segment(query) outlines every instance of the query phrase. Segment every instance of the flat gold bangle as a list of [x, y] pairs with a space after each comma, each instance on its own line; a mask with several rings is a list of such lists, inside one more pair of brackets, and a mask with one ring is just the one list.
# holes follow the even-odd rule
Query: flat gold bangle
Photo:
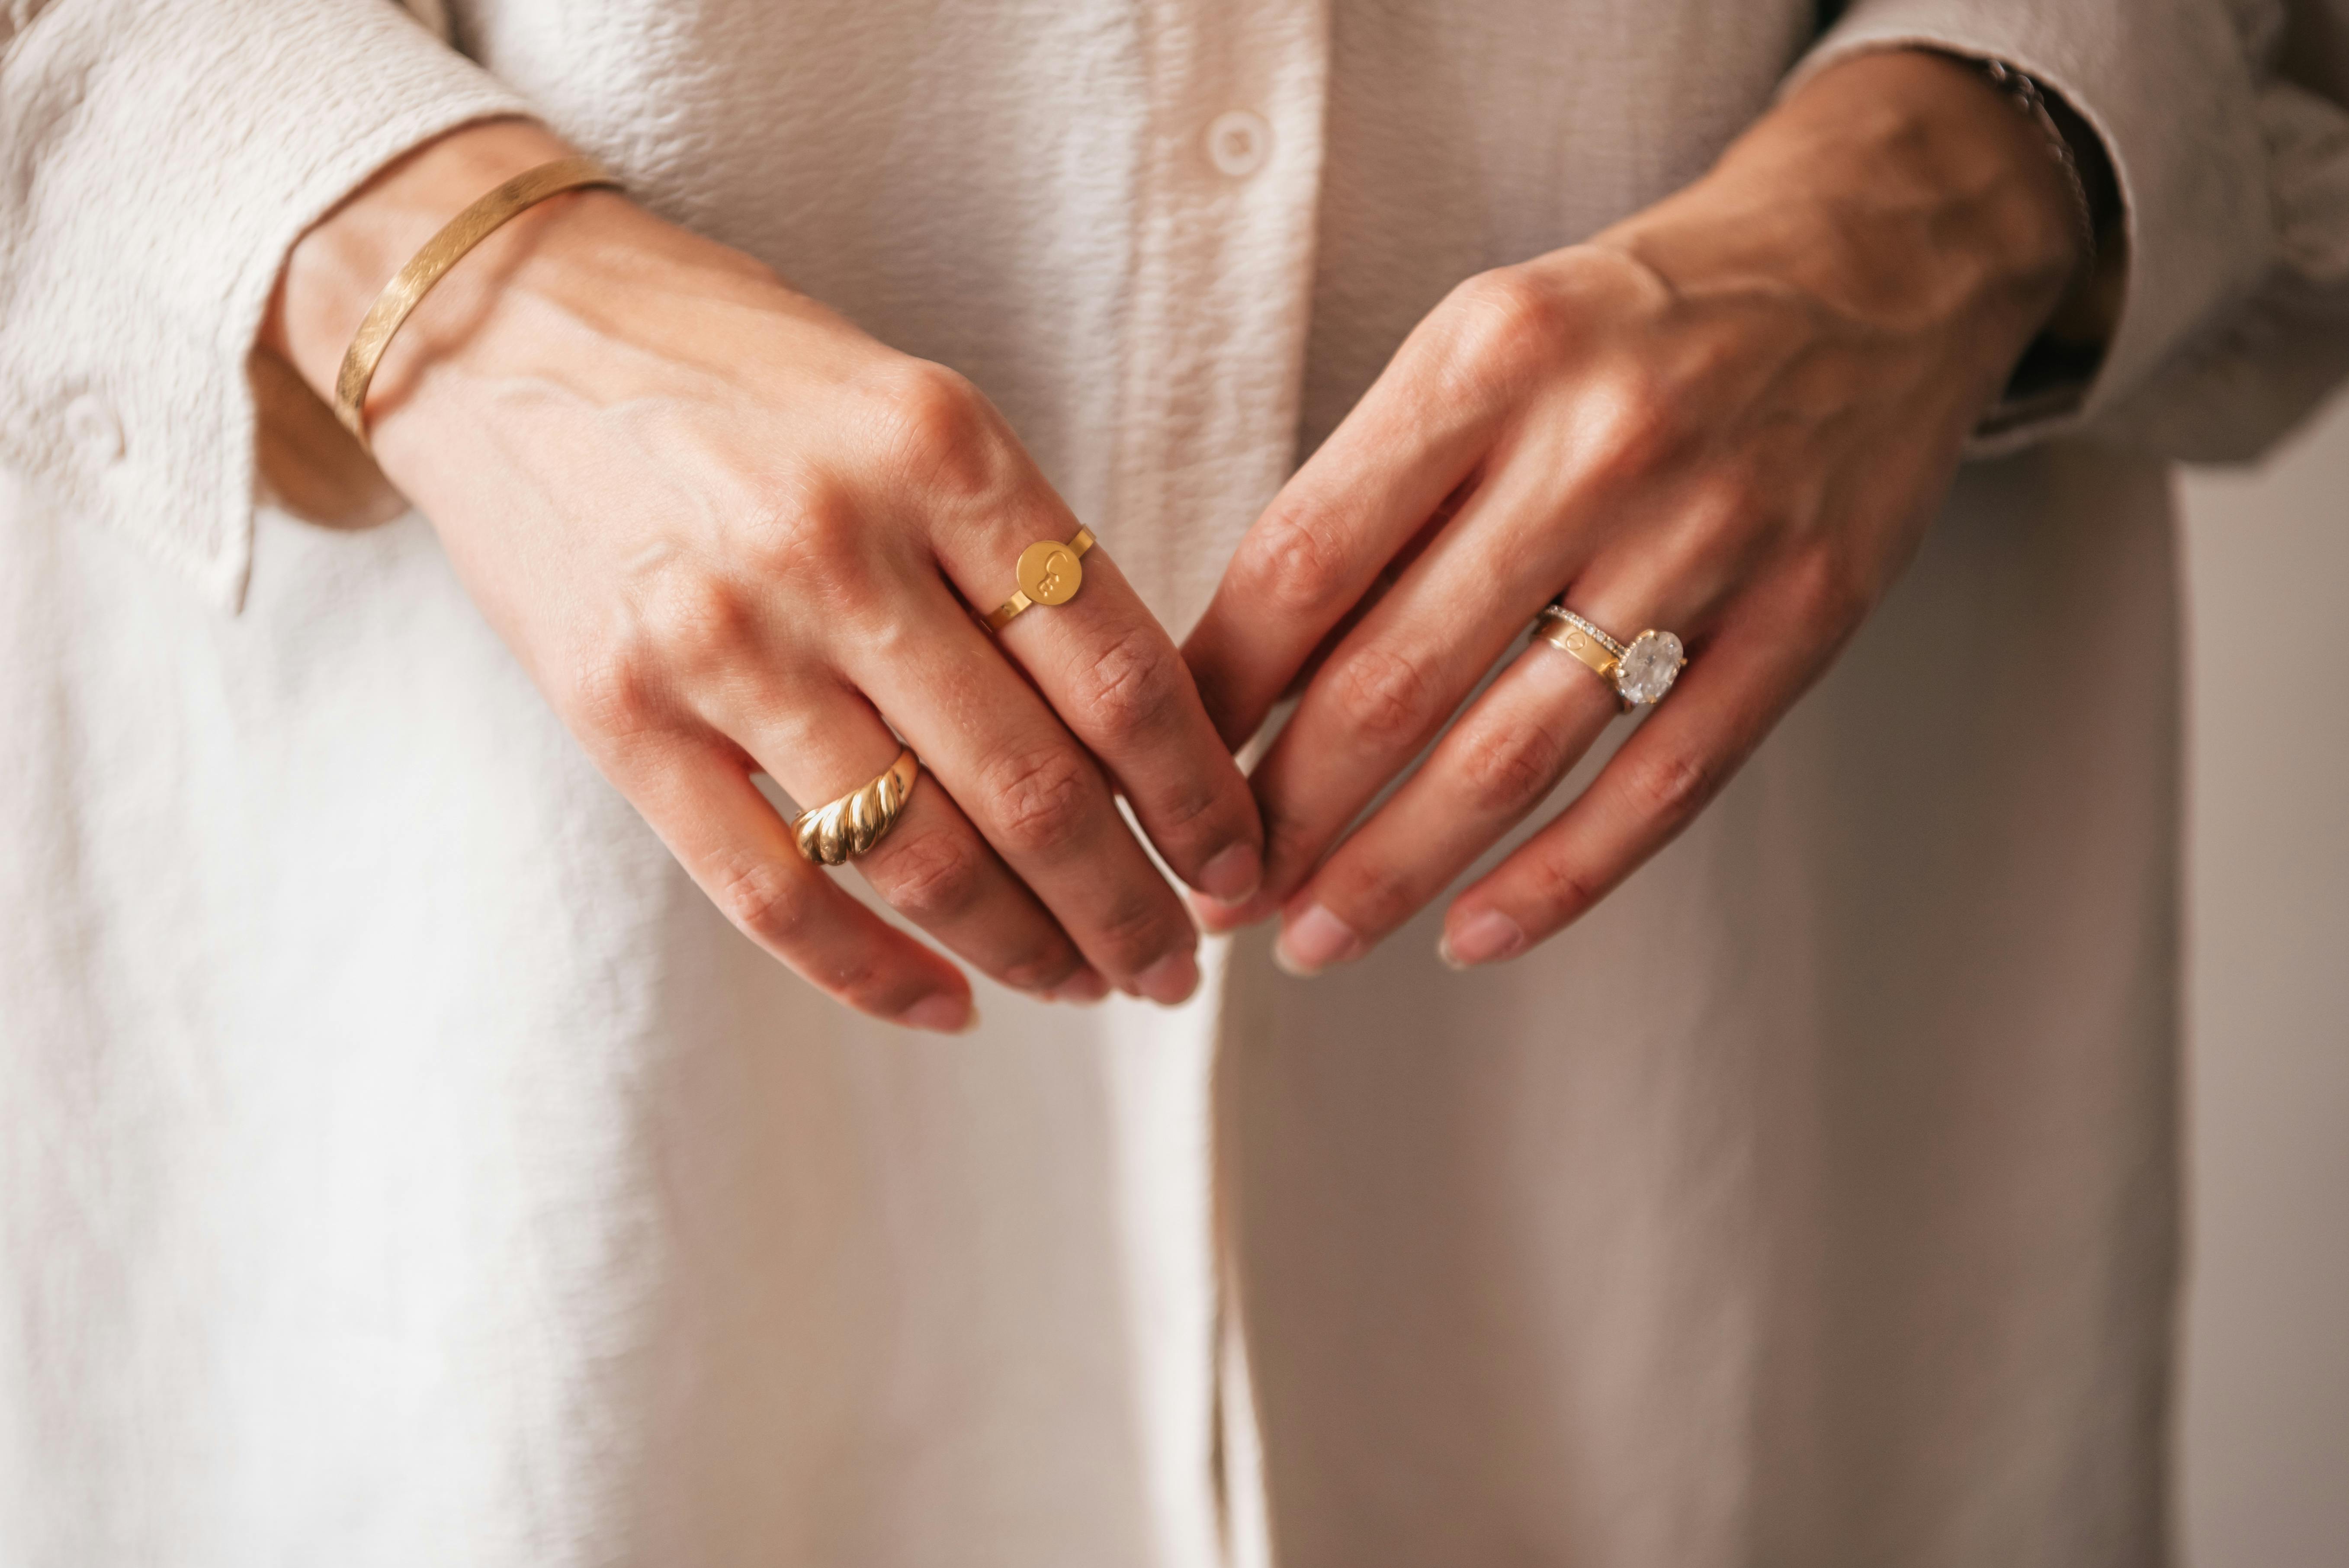
[[336, 384], [335, 411], [341, 423], [365, 448], [370, 445], [364, 407], [367, 389], [381, 357], [395, 334], [427, 294], [454, 264], [492, 232], [522, 211], [553, 195], [575, 189], [616, 186], [619, 181], [592, 158], [576, 156], [543, 163], [512, 177], [462, 211], [430, 239], [383, 289], [361, 323], [341, 363]]
[[[1040, 542], [1022, 552], [1016, 572], [1021, 587], [1008, 601], [982, 619], [989, 633], [999, 633], [1009, 621], [1034, 604], [1058, 605], [1072, 598], [1082, 579], [1082, 572], [1074, 565], [1097, 542], [1090, 528], [1082, 527], [1064, 544], [1055, 541]], [[1057, 558], [1064, 554], [1071, 558], [1064, 573], [1054, 574]]]

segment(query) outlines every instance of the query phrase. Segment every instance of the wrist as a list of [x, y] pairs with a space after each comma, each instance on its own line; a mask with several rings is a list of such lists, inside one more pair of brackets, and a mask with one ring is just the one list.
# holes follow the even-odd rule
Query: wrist
[[1774, 286], [1792, 285], [1842, 315], [1881, 329], [1930, 338], [1996, 383], [2052, 313], [2084, 259], [2069, 189], [2034, 127], [1971, 67], [1940, 55], [1901, 49], [1863, 56], [1828, 68], [1743, 136], [1706, 176], [1683, 192], [1602, 235], [1677, 284], [1691, 275], [1745, 274]]
[[[570, 154], [573, 150], [534, 121], [508, 119], [477, 123], [444, 134], [386, 168], [302, 236], [289, 253], [263, 329], [261, 344], [289, 362], [319, 397], [331, 400], [337, 367], [363, 317], [389, 281], [450, 220], [480, 197], [517, 173]], [[446, 303], [429, 297], [419, 315], [437, 303], [457, 304], [473, 280], [464, 274], [497, 271], [499, 253], [524, 242], [527, 211], [475, 246], [433, 293], [450, 296]], [[398, 336], [384, 359], [388, 369], [404, 346]]]

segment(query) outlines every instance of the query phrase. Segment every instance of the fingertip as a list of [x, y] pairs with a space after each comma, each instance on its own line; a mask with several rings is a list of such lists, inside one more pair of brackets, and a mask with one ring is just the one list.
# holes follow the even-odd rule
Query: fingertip
[[1089, 1006], [1105, 999], [1112, 989], [1105, 976], [1090, 965], [1085, 965], [1045, 995], [1047, 1000]]
[[1454, 970], [1464, 970], [1515, 956], [1527, 946], [1526, 934], [1514, 918], [1491, 908], [1463, 914], [1455, 908], [1450, 916], [1437, 949], [1439, 959]]
[[1200, 973], [1195, 953], [1184, 947], [1164, 956], [1135, 977], [1133, 988], [1141, 997], [1172, 1007], [1188, 1000], [1199, 985]]
[[1352, 962], [1368, 952], [1368, 944], [1351, 926], [1320, 903], [1312, 903], [1286, 921], [1272, 953], [1276, 965], [1295, 977], [1311, 977], [1331, 967]]
[[1200, 872], [1195, 885], [1216, 906], [1226, 908], [1243, 904], [1254, 896], [1262, 883], [1264, 867], [1262, 852], [1253, 842], [1240, 841], [1229, 845], [1208, 860]]
[[979, 1022], [979, 1014], [974, 1000], [969, 995], [938, 991], [925, 997], [898, 1015], [897, 1021], [913, 1028], [946, 1034], [964, 1034], [975, 1029]]
[[1278, 904], [1265, 897], [1260, 890], [1246, 898], [1233, 903], [1226, 903], [1202, 892], [1195, 892], [1190, 897], [1190, 905], [1200, 924], [1209, 934], [1223, 935], [1261, 922], [1278, 912]]

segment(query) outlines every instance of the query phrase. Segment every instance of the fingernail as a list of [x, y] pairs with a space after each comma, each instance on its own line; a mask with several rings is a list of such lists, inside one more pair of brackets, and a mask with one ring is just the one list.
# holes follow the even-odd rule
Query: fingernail
[[1290, 975], [1307, 978], [1330, 966], [1359, 957], [1366, 948], [1354, 931], [1325, 908], [1317, 904], [1309, 906], [1300, 916], [1286, 922], [1273, 954], [1276, 964]]
[[1263, 866], [1260, 853], [1254, 845], [1244, 842], [1232, 844], [1210, 859], [1201, 871], [1197, 885], [1200, 891], [1226, 905], [1239, 904], [1254, 893], [1261, 883]]
[[1048, 999], [1057, 1002], [1067, 1002], [1088, 1005], [1101, 1001], [1110, 994], [1111, 987], [1106, 978], [1096, 970], [1088, 965], [1080, 968], [1077, 972], [1048, 994]]
[[947, 993], [934, 993], [900, 1014], [899, 1022], [914, 1027], [943, 1033], [956, 1034], [967, 1032], [978, 1026], [979, 1016], [975, 1002]]
[[1186, 949], [1169, 954], [1135, 976], [1133, 989], [1141, 995], [1162, 1005], [1173, 1006], [1186, 1000], [1196, 988], [1199, 979], [1198, 966], [1192, 952]]
[[1210, 934], [1222, 934], [1259, 921], [1274, 913], [1277, 906], [1258, 908], [1263, 902], [1259, 893], [1227, 902], [1199, 892], [1189, 901], [1197, 921]]
[[1513, 919], [1495, 910], [1485, 910], [1465, 918], [1456, 934], [1448, 931], [1437, 944], [1440, 960], [1457, 971], [1512, 956], [1526, 945], [1525, 932]]

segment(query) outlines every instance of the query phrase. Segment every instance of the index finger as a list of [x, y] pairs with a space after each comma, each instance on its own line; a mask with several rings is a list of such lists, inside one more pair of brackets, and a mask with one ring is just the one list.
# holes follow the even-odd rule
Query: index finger
[[1206, 614], [1183, 646], [1208, 714], [1228, 745], [1247, 742], [1308, 660], [1394, 560], [1471, 480], [1496, 428], [1503, 400], [1453, 372], [1475, 356], [1452, 340], [1475, 313], [1438, 312], [1412, 335], [1354, 409], [1290, 480], [1244, 537]]
[[[997, 649], [1025, 670], [1060, 719], [1113, 776], [1162, 860], [1186, 882], [1213, 896], [1234, 901], [1254, 891], [1262, 872], [1262, 830], [1246, 780], [1209, 720], [1174, 641], [1101, 547], [1064, 552], [1054, 569], [1073, 583], [1069, 596], [1030, 603], [995, 632]], [[930, 490], [947, 512], [932, 525], [936, 559], [966, 602], [982, 617], [1027, 593], [1017, 573], [1021, 555], [1037, 545], [1067, 546], [1079, 533], [1076, 521], [983, 398], [958, 378], [933, 367], [910, 374], [902, 419], [927, 428], [920, 449], [952, 459], [929, 475]]]

